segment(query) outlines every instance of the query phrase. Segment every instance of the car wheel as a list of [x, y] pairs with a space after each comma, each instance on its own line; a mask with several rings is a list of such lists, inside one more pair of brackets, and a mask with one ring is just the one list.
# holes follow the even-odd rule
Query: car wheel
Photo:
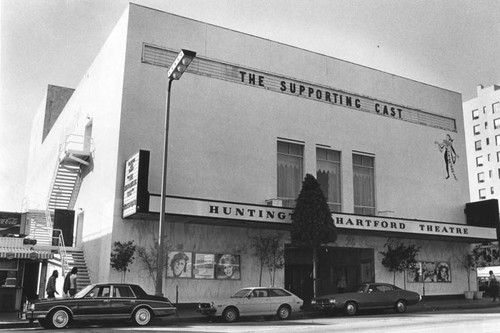
[[226, 308], [223, 313], [223, 316], [226, 322], [233, 322], [237, 320], [238, 316], [238, 311], [233, 307], [229, 307], [231, 308]]
[[49, 315], [47, 324], [57, 329], [61, 329], [68, 325], [70, 321], [70, 316], [68, 312], [66, 310], [62, 309], [58, 309]]
[[347, 315], [352, 316], [357, 314], [358, 308], [357, 304], [355, 302], [351, 301], [350, 301], [346, 303], [345, 307], [345, 311]]
[[44, 328], [50, 328], [49, 321], [48, 323], [47, 319], [38, 319], [38, 321], [41, 327], [42, 326]]
[[395, 311], [399, 313], [404, 313], [406, 311], [407, 307], [406, 302], [403, 300], [398, 300], [395, 305]]
[[284, 320], [288, 319], [289, 318], [291, 314], [291, 310], [289, 306], [287, 305], [283, 305], [278, 309], [277, 314], [279, 319]]
[[152, 318], [152, 315], [150, 311], [146, 308], [138, 308], [133, 315], [133, 319], [136, 325], [143, 326], [145, 326], [149, 324]]

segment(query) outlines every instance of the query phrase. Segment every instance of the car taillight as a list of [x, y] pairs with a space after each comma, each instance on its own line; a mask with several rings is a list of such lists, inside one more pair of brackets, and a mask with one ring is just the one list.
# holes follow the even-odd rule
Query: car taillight
[[313, 305], [317, 303], [315, 299], [311, 300], [311, 305]]

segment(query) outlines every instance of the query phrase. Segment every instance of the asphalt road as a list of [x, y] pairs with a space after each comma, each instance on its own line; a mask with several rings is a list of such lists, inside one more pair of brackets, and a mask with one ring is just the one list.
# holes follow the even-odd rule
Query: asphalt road
[[[62, 332], [170, 332], [213, 333], [217, 332], [245, 333], [250, 332], [259, 333], [278, 332], [289, 333], [338, 332], [361, 333], [396, 333], [430, 332], [475, 333], [500, 332], [500, 309], [496, 308], [486, 309], [463, 310], [411, 313], [399, 315], [386, 313], [382, 314], [368, 314], [352, 317], [339, 316], [281, 321], [268, 321], [258, 318], [249, 319], [230, 324], [221, 322], [209, 323], [182, 323], [163, 326], [156, 324], [146, 327], [134, 327], [121, 324], [101, 326], [97, 325], [65, 328]], [[32, 331], [57, 332], [53, 330], [45, 330], [41, 328], [3, 330], [6, 331], [28, 332]]]

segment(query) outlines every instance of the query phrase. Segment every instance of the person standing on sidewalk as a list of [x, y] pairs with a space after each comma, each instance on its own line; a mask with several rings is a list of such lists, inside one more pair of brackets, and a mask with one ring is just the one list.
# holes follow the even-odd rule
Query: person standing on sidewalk
[[71, 271], [66, 275], [64, 283], [63, 290], [64, 294], [70, 297], [72, 297], [76, 294], [77, 288], [77, 284], [76, 280], [77, 276], [77, 267], [73, 267]]
[[498, 297], [498, 288], [499, 282], [491, 269], [489, 272], [489, 276], [488, 287], [491, 295], [493, 299], [492, 302], [494, 302]]
[[53, 273], [49, 279], [47, 285], [46, 291], [49, 299], [51, 298], [55, 298], [55, 294], [59, 294], [56, 289], [56, 280], [58, 276], [58, 271], [54, 269]]

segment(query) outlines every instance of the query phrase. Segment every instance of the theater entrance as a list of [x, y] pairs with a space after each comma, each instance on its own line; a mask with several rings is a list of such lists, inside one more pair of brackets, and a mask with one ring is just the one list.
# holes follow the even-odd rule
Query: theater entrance
[[[374, 282], [374, 249], [349, 248], [341, 247], [322, 247], [318, 254], [317, 276], [318, 282], [317, 295], [321, 295], [335, 293], [339, 292], [337, 285], [343, 275], [346, 279], [346, 291], [356, 289], [361, 283], [368, 282]], [[304, 248], [287, 245], [285, 248], [285, 288], [292, 292], [303, 299], [308, 305], [313, 296], [312, 261], [312, 251]]]

